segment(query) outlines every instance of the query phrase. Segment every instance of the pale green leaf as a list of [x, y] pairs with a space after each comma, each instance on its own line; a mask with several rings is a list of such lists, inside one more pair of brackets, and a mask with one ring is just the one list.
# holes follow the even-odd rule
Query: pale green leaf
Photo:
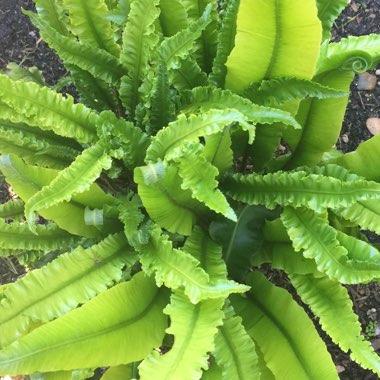
[[336, 1], [326, 0], [317, 0], [318, 16], [322, 23], [323, 29], [323, 39], [330, 39], [331, 35], [330, 31], [335, 20], [340, 14], [350, 1], [346, 0], [340, 0]]

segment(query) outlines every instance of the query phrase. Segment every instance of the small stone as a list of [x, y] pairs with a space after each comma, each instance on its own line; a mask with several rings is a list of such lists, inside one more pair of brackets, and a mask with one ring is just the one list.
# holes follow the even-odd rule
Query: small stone
[[338, 364], [337, 366], [336, 364], [336, 369], [338, 373], [341, 373], [345, 371], [347, 369], [343, 366]]
[[380, 69], [377, 69], [375, 73], [377, 76], [380, 76]]
[[358, 80], [357, 89], [360, 90], [365, 90], [367, 91], [372, 90], [376, 87], [377, 83], [377, 77], [374, 75], [367, 72], [366, 72], [359, 75]]
[[349, 141], [348, 135], [347, 134], [343, 134], [341, 137], [343, 142], [346, 143], [350, 142]]
[[380, 118], [370, 118], [368, 119], [367, 120], [366, 125], [371, 134], [375, 136], [380, 134]]
[[358, 11], [358, 7], [356, 3], [354, 2], [352, 2], [350, 6], [352, 10], [356, 13]]

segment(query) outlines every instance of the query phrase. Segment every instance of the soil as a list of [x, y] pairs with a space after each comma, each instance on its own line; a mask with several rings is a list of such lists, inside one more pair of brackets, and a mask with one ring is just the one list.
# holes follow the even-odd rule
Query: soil
[[[54, 84], [66, 73], [58, 57], [40, 40], [37, 30], [32, 26], [27, 17], [20, 12], [21, 7], [27, 10], [34, 10], [34, 6], [31, 0], [0, 0], [0, 70], [5, 68], [9, 62], [16, 62], [27, 67], [36, 66], [42, 71], [48, 84]], [[345, 152], [355, 150], [358, 145], [372, 136], [366, 128], [366, 120], [370, 117], [380, 117], [380, 84], [372, 91], [358, 91], [357, 86], [357, 79], [352, 83], [349, 105], [345, 118], [342, 133], [337, 143], [337, 147]], [[332, 41], [337, 41], [350, 35], [358, 36], [373, 33], [380, 33], [380, 0], [354, 0], [347, 8], [335, 23]], [[377, 283], [367, 285], [349, 286], [348, 289], [363, 328], [363, 333], [372, 343], [379, 354], [380, 352], [380, 287]], [[321, 330], [320, 332], [337, 366], [341, 380], [374, 380], [378, 377], [371, 372], [364, 370], [350, 360], [348, 355], [342, 352]], [[0, 258], [0, 284], [14, 281], [23, 274], [23, 270], [14, 260]], [[0, 203], [10, 198], [8, 189], [0, 180]], [[284, 275], [279, 273], [276, 277], [276, 283], [283, 285], [294, 293]]]

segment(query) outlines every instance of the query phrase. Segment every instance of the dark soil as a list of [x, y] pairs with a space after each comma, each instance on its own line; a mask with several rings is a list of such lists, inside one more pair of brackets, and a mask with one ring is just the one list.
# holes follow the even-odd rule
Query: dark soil
[[[63, 66], [57, 56], [40, 40], [37, 30], [20, 11], [21, 7], [27, 10], [35, 10], [31, 0], [0, 0], [0, 70], [5, 68], [9, 62], [16, 62], [28, 67], [37, 66], [43, 73], [48, 84], [53, 84], [66, 73]], [[371, 136], [366, 127], [366, 120], [370, 117], [380, 117], [380, 85], [371, 91], [358, 91], [355, 80], [351, 88], [352, 92], [341, 136], [336, 146], [344, 152], [352, 151], [363, 141], [368, 140]], [[336, 22], [334, 27], [333, 40], [337, 41], [349, 35], [362, 35], [374, 33], [380, 33], [380, 0], [354, 0]], [[357, 314], [363, 327], [363, 332], [380, 353], [380, 333], [376, 327], [380, 325], [380, 287], [377, 283], [368, 285], [352, 286], [348, 287]], [[325, 341], [343, 380], [376, 380], [377, 376], [368, 371], [362, 369], [350, 360], [348, 355], [343, 353], [322, 331], [322, 336]], [[24, 272], [13, 260], [0, 258], [0, 284], [14, 281]], [[8, 189], [0, 182], [0, 202], [6, 201], [9, 197]], [[286, 279], [278, 279], [279, 284], [283, 282], [291, 292], [289, 284]]]

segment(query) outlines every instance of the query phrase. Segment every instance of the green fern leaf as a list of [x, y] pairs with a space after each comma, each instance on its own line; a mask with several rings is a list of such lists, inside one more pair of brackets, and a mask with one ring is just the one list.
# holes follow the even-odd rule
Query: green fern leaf
[[203, 203], [212, 210], [223, 215], [227, 218], [236, 221], [236, 216], [234, 211], [229, 204], [221, 191], [217, 189], [218, 183], [215, 178], [217, 177], [219, 173], [217, 168], [207, 161], [203, 154], [203, 145], [199, 144], [188, 144], [184, 146], [183, 153], [180, 157], [176, 159], [179, 165], [179, 174], [183, 181], [180, 187], [184, 190], [190, 190], [193, 198]]
[[255, 344], [245, 330], [242, 324], [242, 319], [236, 315], [231, 305], [224, 306], [224, 315], [223, 325], [219, 327], [218, 333], [215, 337], [215, 347], [213, 353], [218, 364], [222, 369], [222, 373], [221, 380], [226, 380], [233, 379], [240, 380], [259, 379], [260, 375], [258, 368], [258, 359], [255, 350]]
[[41, 71], [37, 67], [33, 67], [23, 68], [22, 66], [12, 62], [8, 64], [4, 73], [5, 74], [15, 81], [22, 80], [26, 82], [33, 82], [38, 84], [41, 86], [46, 86], [45, 80]]
[[205, 210], [204, 206], [192, 198], [190, 191], [185, 191], [181, 189], [181, 179], [178, 174], [178, 170], [171, 166], [165, 166], [161, 163], [157, 163], [159, 164], [136, 168], [134, 172], [134, 180], [138, 185], [138, 193], [149, 215], [157, 224], [171, 232], [186, 235], [190, 235], [193, 225]]
[[323, 85], [319, 83], [295, 78], [278, 78], [261, 82], [259, 88], [253, 87], [249, 87], [245, 92], [245, 96], [254, 103], [274, 107], [278, 107], [290, 100], [301, 100], [307, 97], [322, 99], [348, 96], [347, 92], [340, 91]]
[[49, 23], [50, 26], [58, 31], [61, 35], [67, 35], [68, 31], [64, 21], [63, 22], [64, 10], [61, 1], [43, 0], [34, 0], [38, 14], [39, 17], [45, 22]]
[[[213, 281], [207, 273], [199, 266], [200, 262], [192, 255], [184, 251], [173, 248], [167, 236], [161, 235], [161, 230], [155, 226], [151, 232], [151, 238], [149, 244], [141, 247], [141, 261], [144, 271], [149, 274], [155, 274], [156, 281], [158, 285], [164, 284], [168, 287], [174, 290], [184, 287], [184, 293], [190, 300], [194, 304], [208, 298], [212, 299], [225, 298], [231, 293], [247, 291], [247, 287], [225, 279]], [[216, 264], [211, 264], [214, 272], [220, 269], [216, 269], [215, 265], [220, 265], [220, 260], [216, 259]]]
[[220, 133], [208, 136], [205, 137], [205, 143], [204, 154], [208, 162], [209, 162], [218, 169], [219, 175], [222, 176], [226, 171], [232, 167], [233, 163], [233, 152], [231, 148], [232, 142], [229, 128], [224, 128], [224, 130]]
[[119, 84], [121, 78], [126, 72], [125, 68], [116, 57], [109, 53], [96, 47], [86, 44], [81, 43], [74, 38], [65, 36], [60, 34], [54, 29], [38, 18], [36, 14], [29, 12], [23, 12], [28, 15], [32, 22], [39, 30], [42, 37], [52, 49], [56, 51], [64, 62], [68, 64], [77, 66], [84, 70], [89, 72], [95, 77], [115, 86]]
[[301, 298], [312, 310], [313, 314], [317, 316], [322, 327], [340, 347], [345, 352], [350, 352], [351, 358], [364, 368], [370, 369], [380, 376], [380, 364], [379, 357], [374, 351], [369, 341], [368, 343], [361, 334], [361, 327], [357, 316], [353, 311], [353, 306], [346, 289], [337, 282], [329, 279], [325, 277], [317, 279], [310, 275], [305, 276], [295, 275], [291, 275], [290, 279], [297, 292]]
[[380, 185], [374, 182], [362, 180], [358, 180], [354, 182], [347, 181], [347, 182], [330, 177], [312, 174], [308, 175], [306, 172], [300, 171], [291, 173], [278, 171], [279, 172], [264, 175], [252, 174], [248, 175], [236, 174], [226, 179], [221, 186], [233, 199], [246, 203], [256, 205], [264, 205], [269, 208], [273, 208], [277, 205], [298, 207], [306, 205], [313, 210], [320, 211], [325, 208], [335, 208], [348, 207], [358, 201], [372, 199], [379, 199], [380, 195]]
[[323, 219], [317, 216], [312, 211], [302, 208], [294, 209], [287, 207], [282, 214], [281, 218], [293, 243], [293, 246], [296, 251], [304, 250], [302, 252], [305, 257], [314, 259], [317, 265], [319, 271], [324, 273], [331, 279], [335, 279], [344, 284], [352, 283], [350, 284], [367, 282], [380, 277], [380, 264], [360, 261], [355, 258], [351, 259], [346, 248], [338, 240], [337, 231], [332, 227]]
[[185, 380], [191, 380], [200, 379], [202, 375], [202, 369], [208, 368], [208, 352], [212, 350], [214, 346], [214, 337], [217, 332], [217, 327], [222, 324], [223, 313], [221, 309], [225, 299], [205, 300], [200, 302], [195, 305], [189, 302], [188, 298], [180, 292], [171, 295], [171, 303], [165, 308], [164, 312], [170, 316], [171, 324], [166, 333], [173, 334], [175, 338], [173, 346], [169, 352], [161, 355], [155, 351], [143, 361], [139, 367], [140, 378], [143, 380], [149, 380], [154, 378], [172, 380], [178, 379]]
[[[48, 220], [52, 220], [62, 229], [76, 235], [88, 237], [97, 237], [102, 236], [102, 231], [93, 226], [87, 226], [84, 221], [85, 207], [102, 209], [105, 204], [111, 204], [115, 201], [110, 195], [106, 195], [96, 184], [92, 184], [88, 191], [74, 196], [70, 202], [65, 202], [55, 206], [40, 211], [41, 215]], [[13, 156], [2, 156], [0, 159], [0, 169], [5, 176], [7, 181], [25, 203], [35, 194], [41, 190], [44, 186], [48, 186], [57, 176], [60, 171], [39, 167], [31, 166], [24, 164], [22, 160]]]
[[21, 250], [36, 250], [53, 251], [62, 248], [67, 248], [78, 242], [78, 238], [60, 229], [55, 225], [40, 225], [36, 226], [36, 234], [30, 231], [27, 225], [15, 222], [9, 224], [0, 218], [0, 249]]
[[239, 11], [240, 0], [232, 0], [225, 2], [226, 5], [223, 11], [220, 29], [218, 35], [218, 41], [216, 55], [213, 63], [212, 72], [210, 75], [210, 81], [219, 88], [224, 88], [227, 71], [226, 64], [228, 57], [235, 45], [236, 25], [237, 15], [238, 9]]
[[0, 325], [2, 332], [0, 339], [0, 346], [4, 347], [21, 336], [26, 334], [28, 330], [33, 329], [33, 322], [45, 323], [61, 316], [104, 291], [109, 286], [121, 279], [123, 265], [132, 266], [138, 257], [132, 253], [123, 235], [119, 234], [108, 237], [98, 244], [86, 249], [79, 247], [73, 251], [63, 254], [43, 268], [31, 272], [7, 288], [4, 292], [2, 301], [0, 305]]
[[134, 364], [127, 364], [129, 365], [124, 365], [114, 366], [108, 369], [105, 373], [101, 378], [103, 380], [133, 380], [137, 375], [137, 369], [136, 369]]
[[166, 37], [172, 36], [183, 30], [187, 28], [189, 23], [188, 20], [188, 16], [184, 5], [182, 0], [160, 0], [159, 6], [161, 11], [160, 16], [160, 23], [163, 34]]
[[340, 0], [336, 1], [324, 0], [317, 0], [318, 14], [319, 19], [322, 21], [323, 33], [323, 40], [330, 40], [331, 34], [331, 29], [333, 24], [335, 20], [340, 14], [350, 1], [346, 0]]
[[0, 218], [7, 219], [7, 218], [11, 218], [13, 219], [17, 217], [23, 216], [24, 212], [24, 202], [20, 199], [15, 199], [17, 200], [12, 200], [0, 205]]
[[[12, 112], [23, 115], [25, 120], [10, 120], [15, 122], [22, 121], [32, 126], [37, 126], [44, 130], [51, 130], [59, 135], [73, 138], [82, 143], [90, 143], [94, 142], [96, 135], [95, 123], [97, 119], [97, 115], [80, 104], [75, 104], [72, 97], [65, 98], [60, 94], [54, 92], [45, 87], [41, 87], [34, 83], [21, 81], [13, 81], [6, 76], [0, 74], [0, 101], [8, 105]], [[6, 109], [5, 111], [5, 119], [8, 119]], [[2, 112], [0, 112], [0, 117], [3, 118]]]
[[146, 162], [154, 162], [160, 159], [164, 159], [169, 160], [174, 158], [179, 155], [178, 148], [187, 143], [198, 142], [200, 136], [208, 136], [222, 131], [227, 126], [235, 122], [239, 123], [243, 130], [248, 131], [250, 135], [250, 143], [254, 138], [254, 126], [248, 123], [240, 112], [233, 109], [218, 110], [212, 109], [207, 112], [197, 115], [191, 115], [187, 117], [181, 113], [178, 117], [177, 120], [171, 123], [165, 128], [160, 131], [152, 140], [152, 142], [147, 151]]
[[[338, 376], [333, 362], [322, 340], [319, 336], [312, 322], [302, 308], [296, 303], [288, 292], [274, 286], [261, 274], [257, 272], [249, 275], [248, 282], [253, 288], [246, 299], [240, 296], [231, 296], [234, 309], [242, 318], [245, 329], [255, 342], [261, 352], [266, 363], [275, 378], [304, 379], [332, 379], [337, 380]], [[302, 335], [298, 332], [302, 330]]]
[[123, 35], [123, 48], [120, 57], [121, 61], [128, 71], [127, 75], [122, 78], [120, 89], [120, 96], [124, 106], [125, 106], [131, 120], [134, 118], [137, 105], [138, 105], [140, 100], [139, 93], [139, 89], [147, 72], [149, 59], [152, 51], [158, 42], [158, 36], [155, 32], [155, 22], [159, 16], [158, 0], [141, 0], [131, 2], [131, 8]]
[[174, 87], [181, 91], [186, 90], [190, 90], [198, 86], [206, 86], [208, 83], [207, 77], [193, 58], [188, 57], [180, 60], [175, 68], [170, 71], [170, 79]]
[[[44, 372], [62, 370], [68, 370], [84, 367], [112, 366], [141, 360], [150, 353], [152, 349], [160, 345], [167, 325], [167, 319], [162, 311], [167, 302], [166, 292], [157, 289], [152, 280], [139, 273], [133, 277], [131, 281], [119, 284], [99, 295], [81, 307], [54, 321], [48, 323], [34, 330], [11, 345], [0, 351], [0, 372], [9, 374], [30, 373], [40, 370]], [[103, 347], [108, 347], [106, 352]]]
[[212, 87], [197, 87], [191, 91], [185, 93], [182, 99], [182, 112], [188, 114], [195, 113], [200, 110], [204, 112], [213, 109], [226, 109], [224, 108], [234, 109], [242, 113], [247, 120], [255, 124], [271, 124], [276, 122], [280, 122], [293, 127], [293, 128], [300, 129], [301, 127], [296, 120], [292, 117], [290, 113], [276, 109], [256, 105], [244, 98], [227, 90], [223, 90]]
[[222, 376], [222, 372], [221, 368], [216, 365], [215, 362], [212, 362], [212, 363], [208, 369], [206, 370], [208, 371], [204, 371], [202, 376], [201, 379], [204, 380], [220, 380]]
[[33, 231], [35, 219], [35, 212], [44, 209], [55, 206], [64, 201], [70, 201], [75, 194], [82, 193], [88, 190], [93, 182], [98, 178], [103, 169], [109, 169], [111, 166], [111, 160], [105, 151], [104, 143], [98, 142], [95, 146], [88, 148], [80, 155], [76, 159], [69, 167], [59, 173], [49, 185], [44, 187], [27, 201], [25, 205], [25, 214], [29, 226]]
[[104, 0], [63, 0], [64, 5], [69, 12], [70, 28], [73, 34], [79, 37], [81, 42], [92, 45], [104, 50], [117, 57], [120, 55], [120, 48], [114, 41], [114, 32], [109, 21], [104, 16], [108, 11], [107, 7]]

